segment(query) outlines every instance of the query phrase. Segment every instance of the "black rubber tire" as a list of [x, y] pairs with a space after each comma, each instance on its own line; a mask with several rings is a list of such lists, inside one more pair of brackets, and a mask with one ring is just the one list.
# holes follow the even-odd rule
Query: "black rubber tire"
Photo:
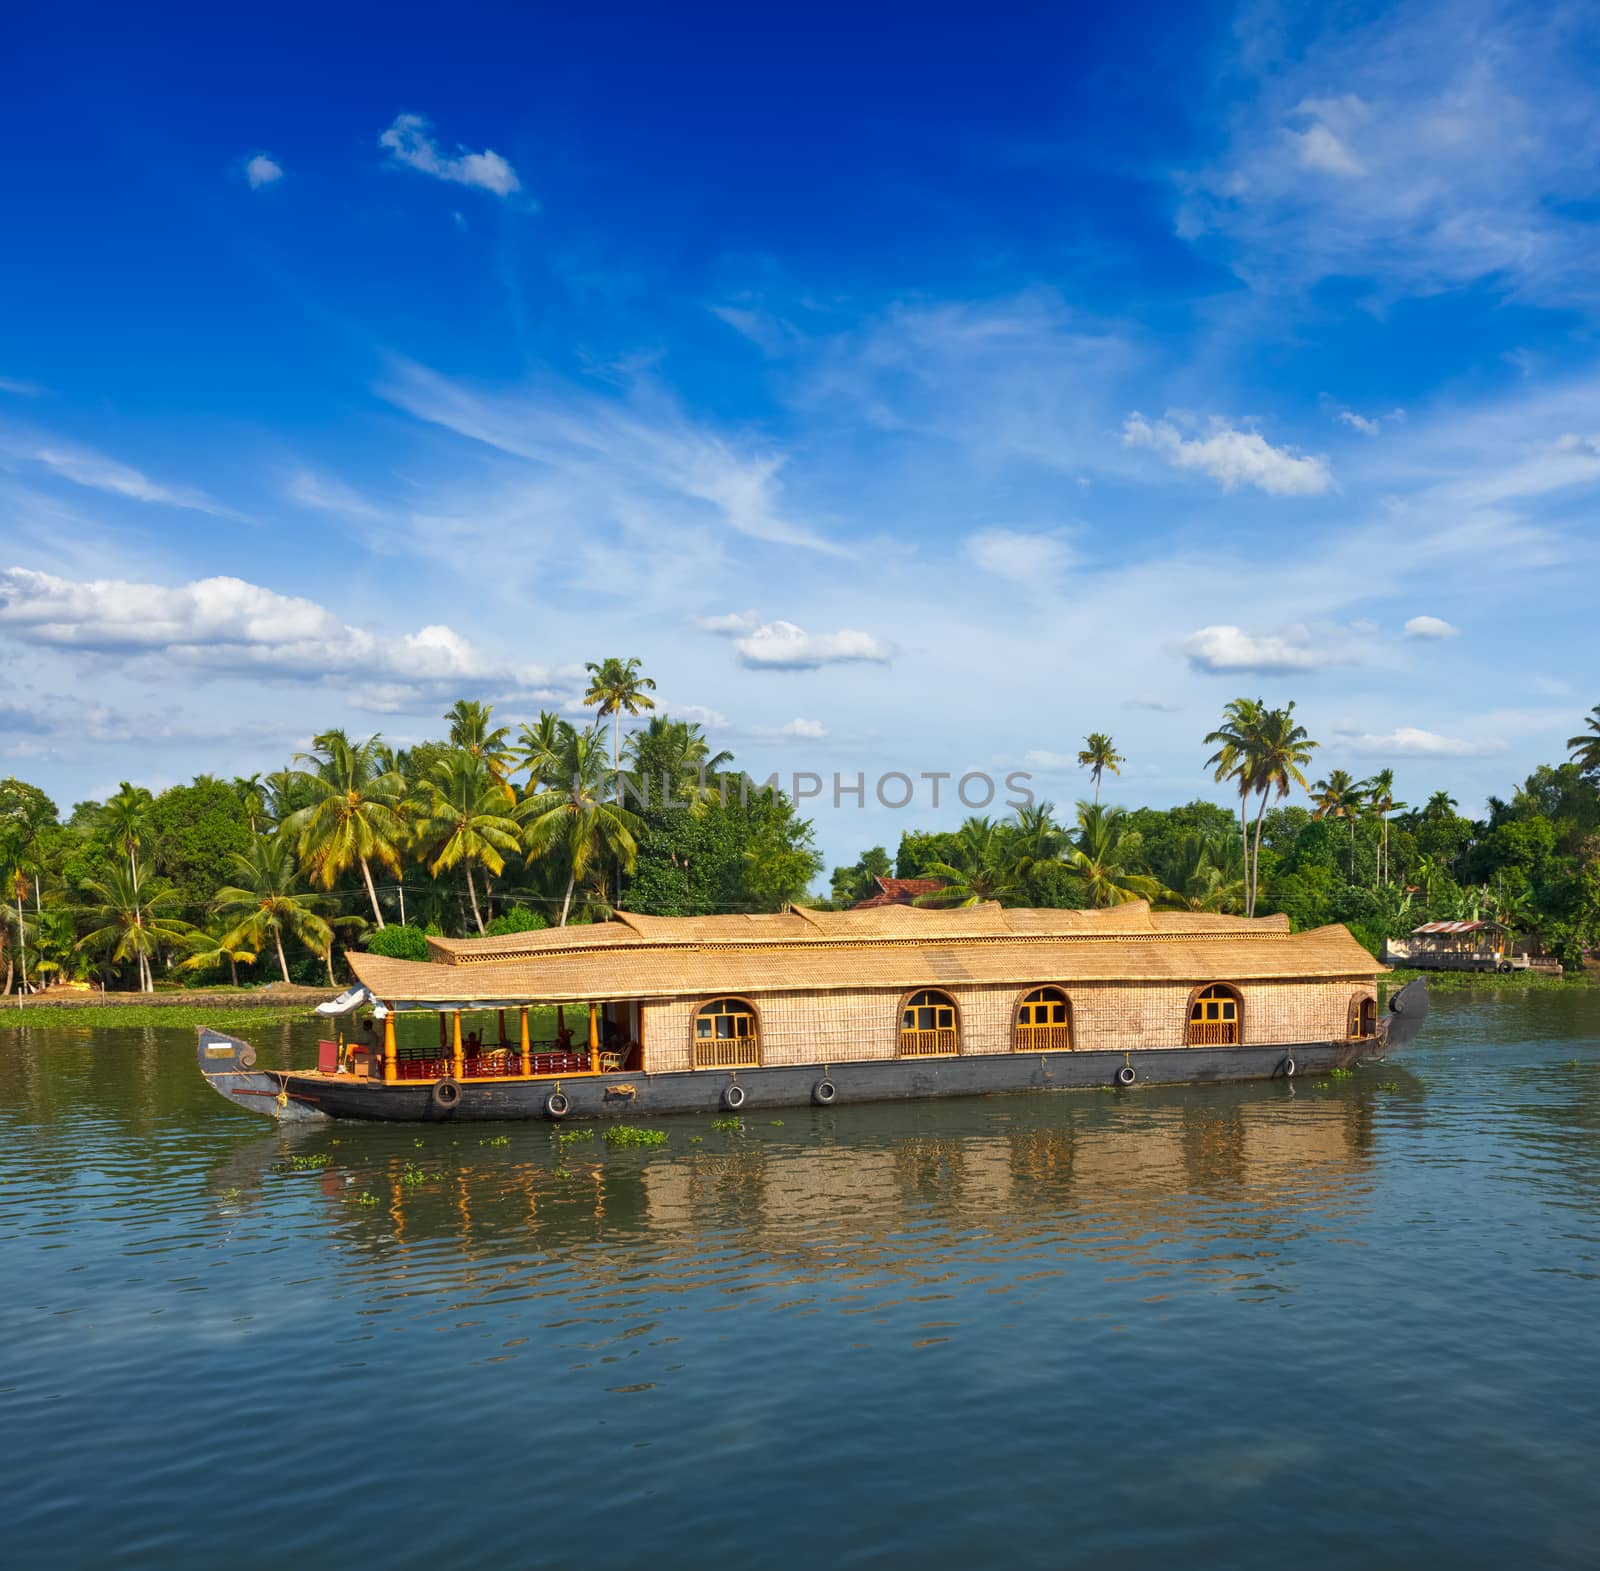
[[433, 1085], [430, 1095], [434, 1107], [442, 1111], [451, 1111], [459, 1104], [462, 1094], [462, 1089], [459, 1083], [451, 1079], [443, 1079]]
[[558, 1091], [551, 1093], [547, 1098], [545, 1104], [545, 1112], [550, 1119], [559, 1121], [567, 1116], [571, 1109], [570, 1100], [562, 1093]]
[[1125, 1064], [1116, 1071], [1115, 1078], [1117, 1084], [1122, 1087], [1132, 1086], [1136, 1082], [1137, 1076], [1132, 1066]]
[[816, 1083], [813, 1089], [813, 1101], [820, 1106], [827, 1106], [833, 1104], [837, 1097], [837, 1088], [831, 1080], [823, 1079]]
[[1286, 1057], [1283, 1061], [1281, 1067], [1283, 1075], [1287, 1078], [1293, 1078], [1297, 1072], [1297, 1067], [1295, 1061], [1292, 1057]]
[[736, 1111], [744, 1106], [746, 1101], [746, 1094], [742, 1087], [736, 1084], [731, 1084], [725, 1090], [722, 1096], [722, 1104], [725, 1109]]
[[1509, 974], [1514, 970], [1514, 966], [1509, 962], [1501, 962], [1498, 967], [1498, 971], [1502, 974]]

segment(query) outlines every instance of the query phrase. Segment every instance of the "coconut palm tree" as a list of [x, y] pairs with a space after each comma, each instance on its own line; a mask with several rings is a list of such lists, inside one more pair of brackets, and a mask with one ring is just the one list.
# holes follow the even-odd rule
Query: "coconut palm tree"
[[1314, 802], [1313, 819], [1341, 818], [1348, 821], [1350, 830], [1350, 877], [1354, 879], [1355, 827], [1365, 802], [1361, 783], [1355, 781], [1345, 770], [1332, 770], [1326, 778], [1318, 780], [1312, 788]]
[[1573, 761], [1578, 764], [1580, 771], [1586, 774], [1600, 774], [1600, 705], [1596, 705], [1585, 722], [1585, 731], [1568, 739], [1566, 743]]
[[1302, 769], [1318, 745], [1293, 718], [1295, 703], [1291, 700], [1284, 708], [1266, 711], [1261, 717], [1254, 736], [1252, 778], [1259, 798], [1254, 830], [1253, 850], [1248, 860], [1248, 893], [1247, 914], [1253, 916], [1259, 899], [1260, 851], [1264, 815], [1268, 798], [1274, 794], [1281, 800], [1287, 796], [1292, 784], [1308, 790]]
[[86, 879], [81, 882], [82, 892], [89, 897], [88, 920], [98, 924], [76, 942], [78, 951], [109, 950], [109, 957], [115, 964], [135, 960], [142, 992], [154, 992], [150, 960], [163, 946], [183, 944], [193, 928], [172, 914], [182, 907], [180, 897], [167, 879], [142, 877], [133, 865], [125, 869], [120, 862], [112, 864], [103, 880]]
[[567, 726], [561, 738], [561, 749], [553, 774], [554, 784], [522, 800], [516, 811], [522, 826], [522, 838], [530, 859], [558, 853], [565, 859], [568, 876], [558, 926], [567, 925], [574, 889], [596, 863], [615, 861], [630, 873], [636, 864], [637, 838], [644, 828], [640, 819], [618, 803], [607, 800], [606, 790], [611, 774], [606, 765], [599, 727], [582, 730]]
[[[124, 781], [120, 783], [119, 791], [105, 803], [101, 815], [101, 824], [111, 841], [128, 859], [132, 889], [137, 891], [139, 884], [138, 850], [149, 832], [149, 809], [153, 799], [149, 791]], [[138, 962], [141, 991], [151, 991], [154, 983], [148, 972], [148, 954], [145, 945], [134, 944], [129, 952]]]
[[1218, 748], [1205, 763], [1214, 769], [1214, 781], [1232, 781], [1239, 797], [1241, 851], [1246, 883], [1246, 914], [1252, 911], [1250, 882], [1251, 866], [1247, 806], [1249, 797], [1255, 789], [1257, 763], [1261, 745], [1261, 730], [1267, 712], [1262, 699], [1238, 698], [1225, 705], [1222, 726], [1205, 736], [1204, 743]]
[[459, 866], [463, 868], [474, 922], [480, 935], [485, 929], [472, 868], [477, 864], [496, 877], [503, 871], [505, 855], [517, 851], [519, 826], [508, 810], [505, 786], [493, 776], [485, 759], [460, 749], [436, 761], [419, 785], [415, 831], [418, 843], [426, 848], [429, 870], [434, 877]]
[[1457, 801], [1444, 789], [1433, 792], [1423, 809], [1423, 818], [1428, 819], [1437, 819], [1454, 816], [1458, 807]]
[[517, 770], [528, 775], [528, 795], [555, 785], [555, 771], [562, 753], [564, 732], [572, 727], [554, 711], [542, 710], [535, 722], [521, 724], [514, 752], [514, 760]]
[[1237, 847], [1228, 836], [1215, 840], [1195, 830], [1186, 830], [1179, 837], [1169, 858], [1161, 869], [1161, 879], [1166, 888], [1160, 903], [1168, 908], [1200, 912], [1220, 912], [1243, 909], [1245, 885]]
[[239, 986], [238, 963], [252, 964], [259, 958], [256, 950], [227, 942], [228, 934], [196, 931], [188, 935], [186, 942], [192, 951], [191, 956], [180, 963], [179, 969], [187, 971], [210, 971], [226, 962], [230, 969], [232, 985]]
[[1115, 750], [1112, 737], [1104, 733], [1091, 733], [1085, 739], [1085, 746], [1077, 755], [1077, 764], [1090, 770], [1095, 792], [1094, 801], [1098, 803], [1103, 772], [1109, 769], [1112, 773], [1120, 775], [1120, 764], [1125, 761], [1125, 757]]
[[218, 915], [233, 923], [216, 943], [230, 948], [260, 953], [269, 939], [274, 943], [283, 982], [290, 982], [283, 942], [285, 932], [326, 961], [331, 956], [332, 930], [318, 912], [326, 903], [324, 897], [303, 888], [290, 836], [256, 836], [247, 853], [232, 854], [232, 869], [239, 882], [219, 889], [212, 904]]
[[1385, 768], [1375, 773], [1370, 780], [1362, 782], [1361, 786], [1371, 807], [1380, 817], [1381, 833], [1376, 883], [1388, 882], [1388, 865], [1389, 815], [1394, 812], [1403, 812], [1407, 805], [1394, 799], [1395, 774], [1392, 768]]
[[451, 746], [461, 750], [483, 764], [491, 778], [501, 787], [508, 800], [515, 798], [507, 780], [507, 773], [515, 758], [510, 745], [508, 727], [491, 727], [492, 705], [470, 700], [457, 700], [443, 717], [450, 722], [449, 739]]
[[966, 819], [956, 833], [955, 843], [947, 860], [928, 863], [922, 871], [925, 876], [942, 880], [943, 888], [916, 897], [918, 906], [969, 907], [983, 902], [1003, 900], [1017, 893], [1020, 883], [1010, 828], [981, 815]]
[[587, 662], [585, 668], [590, 674], [589, 687], [582, 699], [583, 704], [597, 706], [597, 714], [602, 718], [610, 714], [612, 721], [612, 772], [617, 781], [617, 800], [621, 802], [620, 716], [625, 710], [631, 717], [655, 708], [655, 701], [647, 695], [657, 687], [654, 680], [640, 674], [640, 660], [631, 657], [626, 660], [610, 657], [598, 663]]
[[718, 799], [718, 789], [709, 783], [709, 777], [733, 761], [733, 755], [725, 749], [714, 754], [699, 724], [672, 719], [664, 715], [652, 715], [643, 729], [635, 730], [622, 748], [630, 764], [639, 802], [647, 806], [653, 803], [686, 807], [698, 818], [711, 802]]
[[1130, 861], [1142, 837], [1122, 828], [1124, 809], [1083, 801], [1077, 803], [1077, 829], [1064, 862], [1081, 883], [1089, 905], [1097, 907], [1117, 905], [1141, 899], [1158, 900], [1164, 892], [1158, 879], [1131, 871]]
[[401, 811], [406, 785], [399, 773], [384, 770], [377, 734], [360, 743], [352, 742], [340, 728], [316, 735], [311, 754], [296, 754], [296, 761], [313, 767], [295, 771], [299, 788], [312, 800], [283, 821], [281, 832], [294, 838], [302, 864], [315, 884], [330, 890], [340, 874], [359, 866], [378, 928], [385, 926], [370, 867], [374, 861], [398, 875], [407, 830]]
[[1010, 832], [1011, 851], [1013, 856], [1013, 876], [1019, 882], [1025, 881], [1036, 869], [1057, 863], [1067, 840], [1067, 832], [1055, 821], [1053, 804], [1046, 800], [1018, 808]]

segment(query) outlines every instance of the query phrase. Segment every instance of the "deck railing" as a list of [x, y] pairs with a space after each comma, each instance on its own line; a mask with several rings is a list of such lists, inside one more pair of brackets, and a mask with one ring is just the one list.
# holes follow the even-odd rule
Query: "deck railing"
[[1236, 1021], [1191, 1022], [1188, 1027], [1187, 1045], [1192, 1046], [1228, 1046], [1239, 1045], [1239, 1027]]
[[749, 1068], [760, 1067], [758, 1036], [751, 1035], [743, 1037], [695, 1039], [692, 1064], [695, 1069], [734, 1068]]
[[1071, 1028], [1067, 1023], [1035, 1025], [1017, 1025], [1015, 1051], [1022, 1052], [1066, 1051], [1072, 1049]]
[[901, 1029], [899, 1057], [955, 1056], [958, 1052], [958, 1034], [955, 1028], [919, 1030]]

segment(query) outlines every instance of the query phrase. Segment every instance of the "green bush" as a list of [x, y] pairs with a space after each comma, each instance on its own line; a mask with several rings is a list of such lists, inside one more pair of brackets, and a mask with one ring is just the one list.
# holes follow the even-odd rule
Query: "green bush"
[[370, 953], [391, 958], [419, 961], [428, 960], [428, 949], [425, 934], [415, 926], [394, 924], [368, 932], [365, 936], [365, 950]]
[[541, 930], [547, 928], [549, 924], [546, 917], [522, 905], [514, 905], [487, 923], [486, 934], [496, 936]]

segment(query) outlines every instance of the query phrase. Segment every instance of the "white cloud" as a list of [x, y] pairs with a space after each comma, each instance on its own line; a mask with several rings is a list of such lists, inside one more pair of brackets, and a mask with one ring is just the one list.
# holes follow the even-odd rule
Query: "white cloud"
[[726, 636], [734, 636], [753, 632], [763, 624], [760, 612], [753, 610], [694, 618], [694, 625], [704, 631]]
[[1073, 560], [1069, 547], [1055, 534], [1022, 532], [1003, 528], [985, 528], [966, 537], [965, 550], [970, 560], [982, 570], [1012, 582], [1028, 585], [1045, 585], [1061, 576]]
[[793, 740], [804, 740], [809, 741], [826, 739], [830, 733], [824, 724], [816, 720], [797, 717], [778, 727], [753, 727], [752, 735], [759, 739], [776, 741]]
[[1453, 738], [1415, 727], [1400, 727], [1386, 734], [1341, 732], [1335, 734], [1335, 743], [1346, 750], [1364, 756], [1404, 756], [1474, 758], [1492, 756], [1506, 751], [1506, 743], [1498, 740], [1469, 740]]
[[1425, 640], [1441, 640], [1456, 637], [1459, 629], [1441, 618], [1428, 615], [1419, 615], [1409, 619], [1405, 624], [1405, 632], [1409, 637]]
[[[284, 595], [237, 578], [218, 577], [169, 586], [106, 579], [73, 581], [21, 568], [0, 569], [0, 635], [26, 645], [87, 654], [166, 659], [212, 676], [252, 673], [262, 677], [304, 677], [447, 685], [464, 681], [499, 683], [520, 690], [542, 689], [550, 673], [538, 667], [515, 668], [486, 656], [448, 626], [428, 625], [414, 632], [377, 634], [344, 623], [331, 611], [312, 600]], [[384, 704], [381, 685], [371, 692], [375, 707], [403, 707]]]
[[1187, 439], [1171, 420], [1150, 421], [1136, 411], [1126, 418], [1121, 436], [1125, 447], [1148, 448], [1160, 454], [1172, 467], [1208, 474], [1228, 492], [1245, 483], [1273, 495], [1316, 495], [1329, 491], [1333, 480], [1324, 457], [1298, 455], [1290, 449], [1274, 447], [1257, 432], [1239, 429], [1213, 417], [1206, 435]]
[[1330, 667], [1360, 663], [1356, 650], [1347, 643], [1315, 644], [1305, 629], [1296, 629], [1284, 634], [1252, 635], [1233, 625], [1213, 625], [1198, 630], [1176, 644], [1177, 651], [1183, 654], [1194, 669], [1212, 674], [1242, 672], [1269, 674], [1316, 671]]
[[338, 479], [302, 469], [291, 476], [284, 491], [290, 500], [306, 508], [363, 521], [374, 522], [382, 518], [382, 511], [358, 492]]
[[1593, 300], [1591, 218], [1600, 145], [1600, 111], [1590, 81], [1591, 40], [1586, 8], [1553, 6], [1531, 13], [1506, 5], [1474, 6], [1465, 24], [1461, 7], [1441, 0], [1375, 10], [1356, 26], [1343, 11], [1310, 20], [1261, 6], [1239, 30], [1240, 56], [1222, 64], [1232, 105], [1230, 145], [1213, 166], [1183, 176], [1178, 233], [1222, 255], [1240, 275], [1258, 287], [1297, 292], [1326, 276], [1368, 280], [1376, 297], [1436, 293], [1479, 279], [1545, 299]]
[[284, 175], [284, 169], [272, 158], [264, 152], [253, 155], [244, 166], [245, 178], [252, 189], [260, 189], [281, 180]]
[[1341, 410], [1337, 416], [1339, 420], [1365, 435], [1374, 436], [1379, 434], [1381, 424], [1378, 420], [1363, 416], [1351, 410]]
[[444, 155], [432, 133], [430, 123], [423, 115], [400, 114], [379, 139], [379, 145], [389, 151], [395, 162], [442, 180], [483, 189], [505, 198], [521, 189], [520, 180], [510, 163], [494, 151], [470, 152], [458, 146], [455, 156]]
[[702, 705], [676, 705], [671, 707], [672, 718], [696, 724], [706, 731], [726, 729], [730, 724], [729, 717], [717, 709]]
[[45, 391], [41, 385], [25, 380], [7, 377], [0, 377], [0, 392], [29, 397], [37, 397]]
[[197, 489], [172, 487], [156, 482], [138, 470], [86, 448], [41, 435], [20, 431], [0, 433], [0, 464], [6, 460], [38, 466], [71, 483], [140, 502], [169, 505], [220, 516], [229, 516], [226, 510]]
[[845, 628], [835, 632], [812, 634], [791, 622], [779, 620], [762, 625], [736, 639], [735, 646], [741, 664], [754, 669], [783, 670], [815, 669], [828, 664], [854, 662], [887, 663], [892, 656], [888, 647], [870, 633]]

